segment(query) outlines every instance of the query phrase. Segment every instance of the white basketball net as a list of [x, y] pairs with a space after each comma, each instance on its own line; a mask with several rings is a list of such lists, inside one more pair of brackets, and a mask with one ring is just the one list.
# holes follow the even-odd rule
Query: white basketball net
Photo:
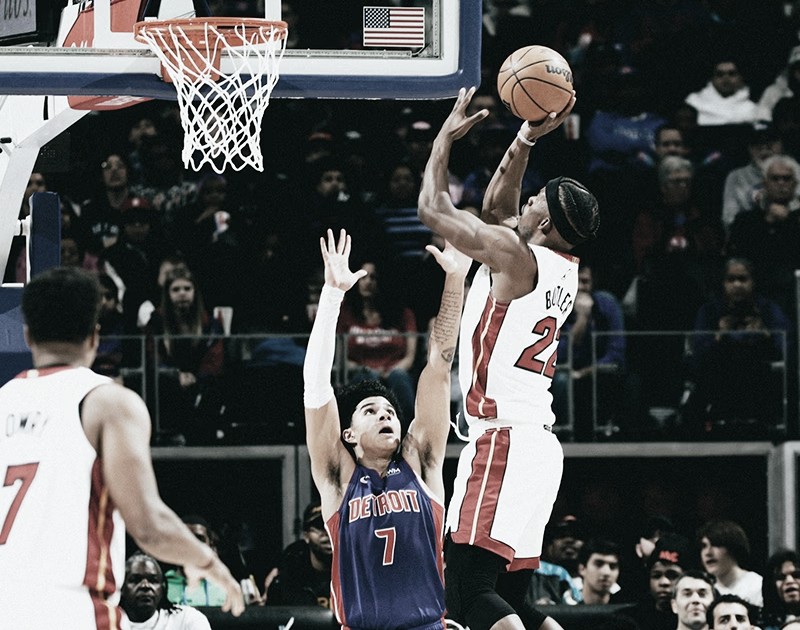
[[[266, 22], [263, 26], [238, 24], [219, 29], [211, 23], [193, 27], [205, 29], [201, 44], [186, 34], [183, 25], [164, 22], [147, 24], [138, 31], [137, 39], [149, 45], [162, 64], [162, 70], [170, 77], [176, 88], [182, 126], [185, 135], [182, 155], [184, 166], [198, 171], [207, 163], [216, 173], [221, 173], [228, 167], [238, 172], [248, 165], [263, 172], [263, 161], [260, 143], [261, 122], [273, 89], [279, 79], [279, 65], [285, 49], [285, 31]], [[233, 70], [227, 73], [215, 67], [214, 61], [225, 51], [232, 61]]]

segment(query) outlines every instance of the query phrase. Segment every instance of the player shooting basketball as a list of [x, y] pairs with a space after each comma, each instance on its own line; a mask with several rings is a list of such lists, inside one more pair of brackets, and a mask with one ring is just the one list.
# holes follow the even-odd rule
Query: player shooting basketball
[[400, 627], [415, 630], [443, 629], [445, 612], [442, 561], [444, 509], [444, 486], [442, 471], [449, 429], [450, 371], [456, 345], [464, 282], [471, 260], [448, 245], [443, 251], [427, 247], [447, 274], [441, 304], [430, 339], [428, 361], [419, 378], [414, 419], [403, 436], [394, 394], [377, 381], [366, 381], [347, 387], [335, 397], [329, 380], [335, 351], [336, 325], [343, 296], [366, 272], [349, 270], [350, 237], [342, 230], [337, 243], [330, 229], [326, 239], [320, 239], [325, 269], [325, 283], [308, 345], [304, 370], [304, 398], [308, 446], [313, 477], [321, 496], [322, 514], [333, 546], [332, 595], [337, 618], [343, 627], [389, 630]]
[[[559, 330], [569, 315], [577, 289], [578, 259], [568, 254], [575, 245], [595, 236], [599, 223], [597, 201], [586, 188], [571, 178], [556, 177], [519, 209], [522, 177], [533, 142], [561, 124], [573, 107], [575, 96], [560, 114], [551, 113], [540, 126], [525, 123], [503, 158], [488, 187], [481, 214], [487, 222], [454, 207], [448, 192], [447, 171], [451, 145], [487, 115], [486, 109], [467, 117], [466, 110], [475, 89], [460, 91], [452, 111], [435, 140], [426, 168], [418, 205], [420, 220], [463, 252], [483, 264], [476, 275], [464, 306], [459, 347], [459, 373], [470, 440], [460, 454], [454, 493], [447, 513], [447, 605], [449, 616], [475, 630], [514, 628], [560, 628], [552, 618], [521, 608], [522, 594], [514, 608], [491, 588], [502, 571], [532, 570], [538, 566], [543, 534], [559, 489], [563, 465], [563, 451], [551, 428], [555, 420], [549, 388], [554, 373]], [[514, 229], [486, 222], [514, 224]]]

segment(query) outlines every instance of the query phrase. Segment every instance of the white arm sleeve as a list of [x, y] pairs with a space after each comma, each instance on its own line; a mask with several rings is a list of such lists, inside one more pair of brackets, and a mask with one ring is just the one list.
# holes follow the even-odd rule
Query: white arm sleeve
[[304, 407], [312, 409], [320, 408], [333, 398], [334, 392], [330, 382], [335, 352], [336, 336], [336, 326], [344, 291], [324, 284], [320, 296], [319, 305], [309, 339], [303, 368], [304, 388]]

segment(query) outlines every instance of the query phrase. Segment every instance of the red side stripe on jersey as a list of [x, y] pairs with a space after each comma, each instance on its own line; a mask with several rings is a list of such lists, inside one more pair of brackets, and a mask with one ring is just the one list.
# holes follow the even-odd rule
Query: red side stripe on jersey
[[430, 501], [436, 534], [436, 552], [438, 573], [444, 585], [444, 568], [443, 547], [445, 520], [445, 508], [436, 501]]
[[472, 369], [472, 383], [466, 397], [466, 408], [469, 415], [479, 418], [492, 418], [497, 417], [497, 411], [496, 400], [486, 397], [488, 366], [504, 319], [507, 313], [509, 304], [496, 301], [493, 297], [489, 295], [479, 322], [473, 334], [472, 339], [473, 364]]
[[511, 562], [514, 555], [514, 549], [505, 544], [491, 538], [491, 532], [497, 507], [498, 498], [507, 466], [510, 437], [510, 429], [489, 430], [476, 440], [476, 453], [472, 462], [472, 469], [466, 485], [466, 490], [459, 514], [458, 528], [451, 536], [456, 543], [470, 544], [492, 551]]
[[110, 545], [114, 532], [114, 523], [112, 518], [114, 507], [103, 478], [101, 461], [98, 457], [94, 463], [92, 469], [92, 477], [89, 504], [87, 564], [83, 583], [89, 590], [110, 595], [116, 592], [117, 586], [115, 582], [110, 555]]
[[341, 583], [339, 579], [340, 574], [339, 555], [339, 551], [336, 547], [339, 539], [340, 519], [340, 515], [338, 511], [331, 516], [327, 523], [327, 527], [332, 548], [331, 587], [331, 591], [332, 605], [336, 618], [344, 629], [346, 623], [342, 596]]
[[121, 630], [121, 615], [118, 608], [110, 604], [106, 599], [104, 594], [93, 591], [90, 594], [94, 611], [95, 619], [95, 623], [97, 630]]

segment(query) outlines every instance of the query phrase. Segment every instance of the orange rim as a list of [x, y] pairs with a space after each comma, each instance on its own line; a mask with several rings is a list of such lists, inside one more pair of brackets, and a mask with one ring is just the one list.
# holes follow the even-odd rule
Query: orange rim
[[[143, 21], [135, 23], [133, 27], [135, 38], [142, 43], [148, 43], [140, 35], [144, 30], [167, 31], [172, 27], [177, 27], [195, 44], [204, 42], [206, 26], [211, 26], [219, 32], [227, 42], [226, 33], [234, 34], [237, 27], [245, 27], [245, 30], [258, 30], [267, 29], [274, 34], [273, 39], [285, 39], [287, 32], [287, 23], [279, 20], [270, 20], [255, 18], [242, 18], [220, 17], [218, 18], [200, 18], [178, 19], [155, 21]], [[262, 37], [262, 43], [266, 43], [270, 40]]]

